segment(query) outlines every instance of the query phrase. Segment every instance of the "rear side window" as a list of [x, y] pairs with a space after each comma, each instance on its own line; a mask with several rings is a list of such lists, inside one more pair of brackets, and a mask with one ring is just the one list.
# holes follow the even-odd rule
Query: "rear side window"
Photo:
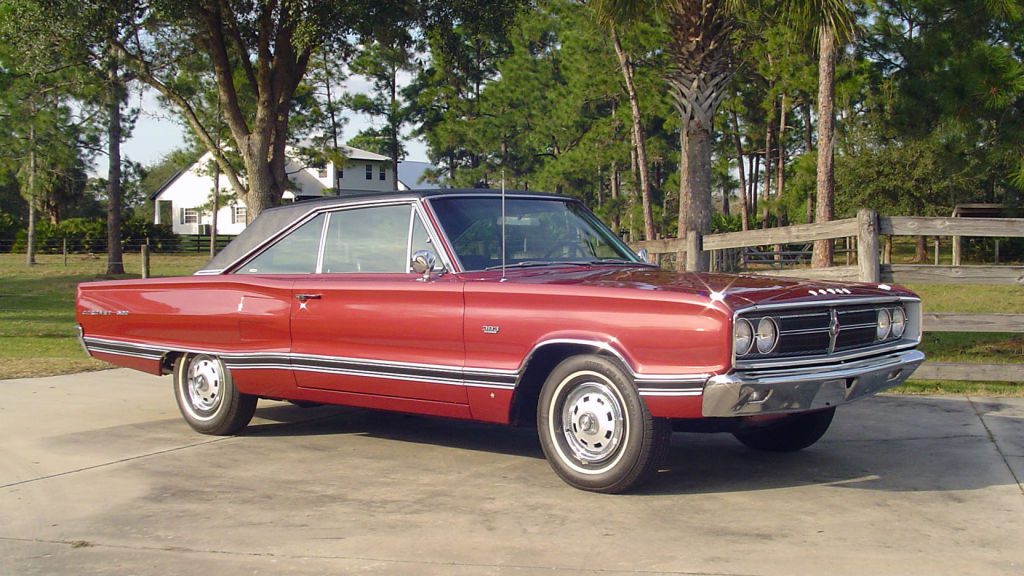
[[316, 272], [320, 242], [326, 217], [321, 214], [301, 226], [237, 269], [237, 274], [306, 274]]

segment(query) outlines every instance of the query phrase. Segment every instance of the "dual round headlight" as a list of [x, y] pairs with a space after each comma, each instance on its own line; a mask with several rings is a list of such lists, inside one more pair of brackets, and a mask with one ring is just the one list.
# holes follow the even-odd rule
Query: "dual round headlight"
[[741, 318], [736, 321], [734, 332], [734, 350], [737, 357], [745, 356], [756, 348], [758, 354], [766, 354], [774, 350], [778, 342], [778, 327], [774, 319], [768, 317], [764, 317], [759, 320], [755, 331], [751, 322], [746, 319]]
[[906, 326], [906, 315], [903, 308], [898, 307], [890, 310], [882, 308], [878, 310], [877, 314], [876, 335], [877, 340], [884, 340], [890, 337], [897, 338], [901, 338], [905, 332]]
[[891, 314], [891, 326], [892, 324], [891, 332], [893, 337], [897, 338], [901, 338], [905, 332], [907, 321], [906, 314], [903, 308], [894, 308]]

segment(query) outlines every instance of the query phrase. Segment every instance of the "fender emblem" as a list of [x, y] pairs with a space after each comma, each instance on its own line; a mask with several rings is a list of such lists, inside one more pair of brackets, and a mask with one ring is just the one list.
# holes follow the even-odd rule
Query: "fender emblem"
[[485, 325], [481, 327], [484, 334], [498, 334], [500, 331], [500, 327], [492, 325]]

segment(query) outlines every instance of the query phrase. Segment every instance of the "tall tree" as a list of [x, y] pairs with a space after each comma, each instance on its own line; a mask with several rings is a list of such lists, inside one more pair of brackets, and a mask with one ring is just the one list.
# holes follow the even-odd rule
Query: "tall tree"
[[[617, 22], [628, 22], [655, 14], [663, 14], [669, 33], [668, 55], [670, 62], [665, 74], [680, 120], [680, 179], [678, 233], [681, 237], [691, 230], [703, 234], [710, 231], [712, 207], [711, 200], [712, 179], [713, 121], [718, 106], [728, 94], [727, 87], [735, 66], [733, 36], [738, 24], [731, 0], [653, 0], [642, 2], [627, 0], [598, 0], [592, 3], [597, 12]], [[706, 269], [706, 258], [702, 252], [697, 259], [699, 269]]]
[[128, 24], [134, 20], [138, 8], [134, 0], [109, 0], [105, 2], [84, 2], [64, 0], [4, 0], [5, 5], [17, 14], [4, 19], [3, 33], [6, 39], [15, 38], [23, 56], [35, 54], [29, 61], [46, 62], [55, 69], [74, 70], [79, 78], [76, 96], [83, 107], [95, 106], [99, 111], [96, 117], [105, 123], [108, 164], [107, 187], [107, 274], [124, 274], [121, 239], [122, 199], [121, 144], [131, 123], [131, 118], [126, 120], [123, 111], [130, 76], [124, 72], [115, 49], [115, 43], [124, 40]]
[[[787, 13], [799, 28], [810, 32], [817, 48], [818, 58], [818, 82], [817, 113], [818, 119], [816, 201], [815, 222], [831, 221], [834, 217], [835, 187], [834, 168], [834, 155], [835, 117], [834, 106], [835, 70], [838, 47], [853, 36], [854, 16], [845, 0], [787, 0]], [[833, 246], [831, 240], [818, 240], [813, 244], [812, 267], [831, 267], [833, 256]]]
[[[478, 2], [419, 2], [412, 5], [397, 0], [338, 2], [331, 0], [218, 0], [181, 2], [176, 0], [136, 0], [141, 8], [129, 39], [115, 44], [118, 53], [141, 79], [161, 93], [180, 113], [203, 145], [211, 152], [236, 193], [246, 201], [248, 218], [256, 217], [262, 210], [277, 203], [290, 185], [285, 168], [292, 106], [315, 53], [322, 49], [338, 55], [343, 66], [359, 39], [414, 26], [450, 25], [453, 21], [488, 18]], [[223, 114], [241, 165], [233, 164], [197, 114], [193, 92], [175, 82], [181, 64], [198, 47], [210, 60]], [[518, 4], [511, 1], [497, 3], [502, 7]]]
[[399, 81], [399, 72], [411, 72], [414, 68], [413, 56], [416, 46], [411, 35], [404, 30], [396, 34], [385, 35], [368, 45], [350, 64], [351, 72], [368, 78], [373, 92], [352, 94], [347, 100], [348, 106], [354, 110], [383, 120], [383, 126], [376, 131], [383, 140], [383, 148], [391, 161], [393, 187], [397, 190], [398, 180], [398, 163], [406, 156], [402, 140], [402, 129], [410, 119], [410, 109], [400, 100]]

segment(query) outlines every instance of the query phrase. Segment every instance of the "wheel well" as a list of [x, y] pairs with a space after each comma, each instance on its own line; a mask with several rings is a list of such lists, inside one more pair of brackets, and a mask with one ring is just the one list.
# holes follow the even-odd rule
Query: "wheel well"
[[184, 352], [174, 351], [169, 351], [162, 356], [160, 363], [161, 375], [173, 374], [174, 366], [179, 357], [185, 354]]
[[518, 382], [514, 393], [510, 410], [510, 424], [517, 426], [536, 426], [536, 412], [541, 390], [549, 373], [560, 363], [570, 357], [583, 354], [598, 354], [621, 364], [620, 359], [597, 346], [580, 343], [558, 343], [545, 346], [535, 351], [528, 360], [525, 369]]

